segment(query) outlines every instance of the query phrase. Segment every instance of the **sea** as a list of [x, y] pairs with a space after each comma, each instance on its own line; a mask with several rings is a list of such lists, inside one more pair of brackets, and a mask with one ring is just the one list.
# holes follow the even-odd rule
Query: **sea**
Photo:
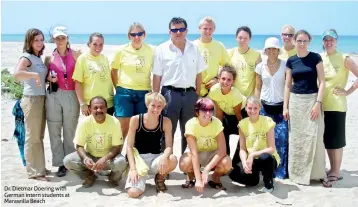
[[[345, 53], [354, 54], [358, 54], [358, 36], [346, 36], [340, 35], [338, 41], [338, 50]], [[110, 45], [119, 45], [128, 43], [128, 39], [127, 34], [104, 34], [105, 44]], [[223, 43], [227, 49], [232, 48], [238, 46], [235, 38], [235, 34], [214, 34], [214, 39]], [[250, 43], [250, 47], [254, 49], [261, 50], [263, 49], [265, 40], [269, 37], [276, 37], [280, 39], [280, 35], [253, 35]], [[145, 40], [146, 43], [154, 45], [158, 45], [168, 40], [169, 38], [169, 34], [148, 34]], [[1, 34], [1, 42], [23, 42], [25, 34]], [[88, 42], [89, 34], [70, 34], [70, 43], [75, 44], [85, 44]], [[322, 46], [321, 35], [313, 35], [312, 40], [309, 47], [310, 50], [316, 52], [322, 52]], [[190, 40], [194, 40], [199, 38], [200, 34], [188, 34], [187, 38]], [[46, 42], [46, 36], [45, 39]]]

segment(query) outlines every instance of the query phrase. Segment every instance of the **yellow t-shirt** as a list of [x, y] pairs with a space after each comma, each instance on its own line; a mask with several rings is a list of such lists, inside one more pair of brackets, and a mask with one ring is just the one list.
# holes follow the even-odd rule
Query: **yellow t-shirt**
[[89, 103], [92, 98], [96, 96], [101, 96], [106, 99], [109, 108], [113, 106], [113, 93], [114, 95], [113, 85], [111, 77], [111, 72], [108, 61], [107, 57], [101, 54], [101, 55], [95, 57], [88, 53], [82, 53], [78, 58], [76, 62], [75, 69], [72, 78], [77, 81], [81, 82], [83, 85], [83, 94], [86, 104], [90, 104]]
[[196, 139], [197, 149], [199, 152], [208, 151], [213, 151], [217, 149], [218, 147], [216, 138], [218, 134], [222, 131], [223, 131], [223, 126], [220, 120], [217, 118], [213, 116], [211, 122], [206, 126], [205, 127], [201, 126], [197, 117], [194, 117], [188, 121], [187, 122], [185, 126], [185, 136], [191, 135], [195, 137]]
[[282, 47], [281, 48], [281, 54], [279, 55], [279, 59], [281, 59], [287, 61], [288, 58], [292, 56], [297, 54], [297, 52], [296, 48], [294, 48], [288, 51], [284, 49], [286, 48]]
[[241, 93], [234, 87], [232, 87], [230, 92], [227, 94], [222, 94], [221, 89], [220, 83], [216, 83], [210, 90], [208, 97], [215, 101], [223, 112], [228, 115], [235, 115], [234, 111], [234, 107], [235, 107], [241, 103], [241, 105], [243, 101], [243, 97]]
[[129, 44], [122, 45], [117, 53], [116, 53], [111, 65], [112, 68], [118, 70], [118, 81], [117, 86], [129, 89], [136, 90], [151, 90], [151, 72], [153, 64], [154, 52], [154, 47], [147, 44], [143, 44], [141, 48], [137, 50], [132, 47], [131, 43], [127, 43]]
[[204, 96], [208, 93], [208, 89], [205, 88], [205, 84], [207, 83], [214, 78], [217, 77], [219, 70], [219, 66], [222, 66], [230, 62], [230, 58], [223, 44], [222, 43], [215, 40], [213, 40], [209, 43], [204, 43], [198, 39], [192, 43], [198, 47], [204, 59], [207, 66], [207, 70], [203, 71], [202, 74], [202, 83], [201, 87], [200, 96]]
[[256, 77], [255, 71], [256, 63], [259, 57], [260, 57], [260, 53], [250, 48], [245, 54], [241, 54], [238, 50], [238, 47], [236, 47], [229, 50], [228, 51], [230, 59], [231, 57], [231, 62], [237, 71], [237, 77], [235, 82], [235, 86], [241, 93], [242, 94], [247, 97], [253, 94], [254, 92], [256, 81], [255, 77]]
[[[249, 154], [256, 151], [260, 151], [268, 147], [266, 136], [267, 132], [276, 125], [274, 121], [269, 117], [260, 115], [259, 120], [255, 123], [250, 122], [249, 117], [248, 117], [244, 119], [239, 122], [238, 126], [244, 134], [244, 135], [246, 139], [246, 146], [248, 153]], [[272, 154], [275, 158], [277, 162], [278, 166], [280, 163], [280, 158], [276, 150], [275, 150], [273, 154]]]
[[102, 157], [109, 153], [112, 146], [123, 145], [123, 138], [122, 134], [121, 127], [119, 120], [112, 116], [106, 114], [106, 119], [104, 123], [100, 124], [97, 123], [92, 115], [86, 117], [83, 121], [78, 124], [74, 141], [75, 144], [82, 146], [84, 146], [87, 152], [96, 157]]
[[347, 56], [339, 52], [336, 53], [336, 54], [329, 56], [325, 53], [320, 54], [322, 58], [323, 62], [325, 77], [325, 87], [323, 101], [323, 111], [332, 111], [347, 112], [347, 97], [333, 94], [334, 88], [344, 88], [347, 84], [349, 73], [349, 69], [345, 68], [344, 63]]

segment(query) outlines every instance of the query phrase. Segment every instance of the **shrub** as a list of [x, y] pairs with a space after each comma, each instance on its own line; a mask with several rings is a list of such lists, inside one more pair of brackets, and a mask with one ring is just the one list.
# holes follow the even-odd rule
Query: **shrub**
[[23, 86], [20, 82], [16, 80], [13, 74], [10, 74], [8, 70], [6, 69], [2, 69], [1, 72], [1, 80], [2, 92], [8, 93], [13, 97], [11, 98], [19, 99], [22, 97], [23, 87]]

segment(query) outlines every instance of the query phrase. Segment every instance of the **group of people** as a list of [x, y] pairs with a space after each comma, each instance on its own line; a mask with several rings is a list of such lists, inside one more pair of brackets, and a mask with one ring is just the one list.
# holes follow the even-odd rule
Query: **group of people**
[[[249, 46], [252, 34], [248, 26], [239, 27], [236, 32], [237, 47], [227, 50], [222, 43], [214, 40], [215, 22], [211, 17], [204, 17], [199, 24], [200, 38], [192, 42], [186, 39], [188, 24], [183, 18], [175, 17], [168, 24], [170, 39], [156, 47], [145, 43], [146, 31], [140, 23], [130, 25], [128, 32], [129, 44], [121, 45], [111, 61], [103, 54], [104, 38], [99, 32], [91, 34], [88, 42], [89, 52], [81, 53], [71, 49], [66, 28], [61, 26], [55, 28], [53, 32], [56, 48], [51, 55], [42, 60], [41, 56], [45, 47], [43, 33], [37, 29], [27, 30], [23, 52], [14, 74], [16, 79], [24, 83], [23, 97], [21, 101], [26, 131], [25, 148], [26, 167], [29, 179], [47, 180], [43, 142], [46, 119], [49, 131], [53, 166], [58, 166], [57, 177], [65, 176], [68, 169], [84, 179], [83, 187], [93, 186], [99, 172], [109, 171], [108, 182], [109, 186], [116, 186], [126, 170], [128, 174], [125, 187], [130, 197], [139, 197], [145, 190], [145, 181], [148, 174], [153, 174], [157, 191], [166, 191], [165, 178], [178, 166], [188, 176], [182, 188], [195, 188], [202, 193], [206, 184], [215, 189], [225, 190], [219, 178], [227, 174], [234, 181], [250, 186], [258, 185], [261, 171], [263, 177], [265, 193], [274, 190], [274, 178], [289, 179], [296, 183], [308, 185], [312, 179], [320, 179], [325, 187], [330, 187], [336, 181], [341, 180], [340, 168], [345, 140], [345, 120], [347, 108], [347, 96], [358, 88], [358, 80], [346, 91], [349, 70], [358, 78], [358, 68], [349, 56], [337, 51], [338, 33], [332, 29], [324, 32], [322, 42], [325, 52], [321, 54], [309, 51], [311, 36], [306, 30], [297, 31], [290, 25], [284, 25], [281, 32], [283, 47], [276, 37], [267, 38], [261, 55]], [[179, 159], [173, 155], [173, 140], [179, 120], [181, 135], [181, 155]], [[230, 134], [239, 134], [239, 140], [232, 158], [230, 152]], [[325, 147], [328, 153], [331, 169], [325, 173]], [[125, 157], [121, 154], [125, 138], [127, 142]], [[78, 124], [79, 112], [87, 117]], [[210, 179], [209, 172], [214, 171]]]

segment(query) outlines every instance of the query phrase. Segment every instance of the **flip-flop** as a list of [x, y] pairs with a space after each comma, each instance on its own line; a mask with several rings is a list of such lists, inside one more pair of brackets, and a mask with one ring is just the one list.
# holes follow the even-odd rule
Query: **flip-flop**
[[196, 180], [186, 180], [184, 184], [181, 185], [182, 188], [193, 188], [195, 186]]
[[212, 188], [219, 190], [223, 190], [226, 191], [227, 189], [221, 184], [223, 183], [215, 183], [214, 181], [210, 180], [209, 182], [208, 180], [208, 185]]
[[[343, 176], [339, 176], [339, 177], [331, 175], [327, 176], [327, 178], [335, 178], [337, 179], [333, 181], [336, 181], [343, 180]], [[320, 179], [321, 182], [325, 181], [323, 180], [325, 179]]]

